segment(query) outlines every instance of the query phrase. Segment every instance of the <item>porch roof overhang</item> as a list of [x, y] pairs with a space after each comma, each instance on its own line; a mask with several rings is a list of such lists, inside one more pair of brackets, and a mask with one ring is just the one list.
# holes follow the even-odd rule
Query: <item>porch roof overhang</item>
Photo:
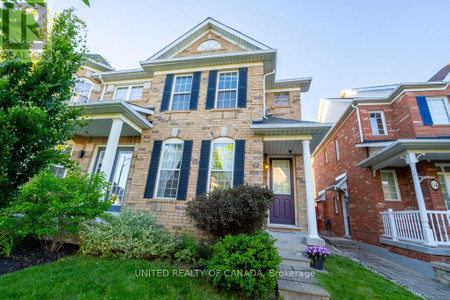
[[419, 154], [419, 160], [426, 160], [430, 161], [443, 160], [450, 160], [450, 137], [443, 137], [445, 138], [401, 139], [392, 142], [377, 152], [356, 164], [356, 166], [363, 167], [372, 167], [373, 171], [387, 167], [403, 167], [407, 166], [406, 161], [402, 158], [408, 153], [414, 153]]
[[256, 135], [263, 135], [264, 146], [266, 154], [278, 154], [282, 155], [289, 154], [303, 154], [302, 144], [301, 140], [310, 140], [310, 148], [312, 153], [331, 127], [333, 124], [287, 119], [270, 117], [263, 120], [253, 121], [251, 128]]
[[109, 136], [113, 120], [116, 119], [121, 119], [124, 123], [121, 134], [121, 136], [141, 136], [143, 129], [149, 129], [153, 127], [152, 123], [148, 121], [146, 117], [153, 114], [153, 109], [139, 106], [120, 100], [110, 100], [106, 101], [93, 101], [85, 103], [72, 103], [71, 106], [83, 108], [83, 118], [91, 121], [81, 130], [77, 134], [81, 136], [96, 137], [102, 137]]

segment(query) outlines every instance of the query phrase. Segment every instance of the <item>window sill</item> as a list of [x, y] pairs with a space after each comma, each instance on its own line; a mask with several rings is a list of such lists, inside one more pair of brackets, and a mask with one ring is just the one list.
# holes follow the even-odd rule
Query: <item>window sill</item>
[[449, 127], [450, 125], [450, 124], [435, 124], [431, 125], [431, 127]]
[[183, 113], [189, 113], [192, 111], [188, 109], [189, 110], [181, 110], [172, 111], [170, 110], [164, 112], [170, 114]]
[[184, 203], [187, 201], [185, 200], [181, 200], [165, 198], [148, 198], [150, 199], [146, 199], [146, 201], [158, 202], [173, 203]]
[[273, 109], [280, 108], [292, 108], [292, 105], [275, 105], [274, 104]]
[[215, 108], [213, 109], [210, 110], [214, 112], [217, 111], [239, 111], [242, 109], [240, 108]]

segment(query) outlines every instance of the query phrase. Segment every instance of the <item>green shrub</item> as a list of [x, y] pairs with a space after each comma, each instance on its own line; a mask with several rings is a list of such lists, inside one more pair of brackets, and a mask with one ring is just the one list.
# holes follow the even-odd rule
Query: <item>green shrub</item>
[[154, 219], [150, 214], [143, 212], [133, 213], [124, 209], [119, 215], [106, 217], [104, 221], [98, 222], [92, 221], [84, 224], [80, 232], [81, 241], [80, 246], [81, 253], [86, 254], [109, 257], [118, 257], [124, 259], [133, 258], [160, 259], [171, 258], [175, 250], [177, 242], [173, 236], [157, 228]]
[[74, 234], [78, 232], [83, 221], [93, 219], [104, 214], [110, 207], [110, 203], [104, 200], [105, 192], [109, 184], [101, 174], [90, 175], [82, 174], [78, 167], [68, 171], [65, 178], [58, 178], [49, 170], [41, 172], [30, 182], [22, 187], [19, 192], [17, 201], [13, 202], [11, 206], [3, 211], [11, 217], [17, 216], [18, 228], [17, 234], [22, 236], [31, 235], [41, 239], [45, 249], [49, 251], [57, 251], [62, 245], [68, 233]]
[[179, 263], [199, 265], [204, 265], [207, 260], [210, 259], [212, 253], [210, 246], [202, 242], [196, 242], [192, 236], [185, 233], [184, 232], [180, 240], [179, 238], [175, 250], [174, 259]]
[[228, 290], [241, 296], [245, 296], [255, 298], [262, 298], [271, 296], [275, 288], [278, 275], [278, 271], [277, 267], [281, 261], [277, 249], [274, 245], [275, 240], [266, 232], [261, 231], [251, 235], [242, 234], [235, 236], [227, 235], [225, 238], [221, 239], [213, 246], [213, 255], [211, 260], [208, 265], [209, 270], [208, 274], [214, 274], [212, 280], [214, 285]]
[[268, 212], [274, 199], [273, 192], [267, 188], [257, 185], [242, 185], [229, 189], [217, 189], [212, 191], [208, 194], [203, 194], [198, 196], [187, 204], [187, 214], [193, 221], [196, 227], [209, 233], [214, 237], [223, 237], [228, 234], [235, 235], [243, 233], [247, 234], [251, 234], [264, 228], [267, 222]]

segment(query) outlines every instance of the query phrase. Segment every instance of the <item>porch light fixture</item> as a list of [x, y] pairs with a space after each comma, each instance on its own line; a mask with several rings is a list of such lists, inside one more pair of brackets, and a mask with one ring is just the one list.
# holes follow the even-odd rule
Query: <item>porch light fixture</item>
[[85, 153], [85, 151], [84, 150], [80, 150], [78, 154], [78, 158], [83, 158]]

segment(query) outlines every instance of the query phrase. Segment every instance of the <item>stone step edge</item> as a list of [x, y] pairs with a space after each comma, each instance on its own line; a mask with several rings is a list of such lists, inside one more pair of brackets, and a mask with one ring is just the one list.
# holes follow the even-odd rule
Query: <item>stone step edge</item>
[[[301, 282], [301, 285], [306, 286], [310, 288], [310, 290], [306, 290], [302, 289], [299, 287], [298, 289], [286, 287], [280, 287], [278, 284], [278, 290], [288, 291], [297, 293], [302, 294], [318, 296], [325, 297], [330, 297], [329, 293], [323, 288], [319, 285], [311, 284], [312, 283]], [[280, 279], [278, 280], [277, 281], [277, 285], [279, 281], [288, 281], [284, 279]], [[316, 292], [311, 290], [312, 289], [316, 289], [320, 290], [320, 292]]]

